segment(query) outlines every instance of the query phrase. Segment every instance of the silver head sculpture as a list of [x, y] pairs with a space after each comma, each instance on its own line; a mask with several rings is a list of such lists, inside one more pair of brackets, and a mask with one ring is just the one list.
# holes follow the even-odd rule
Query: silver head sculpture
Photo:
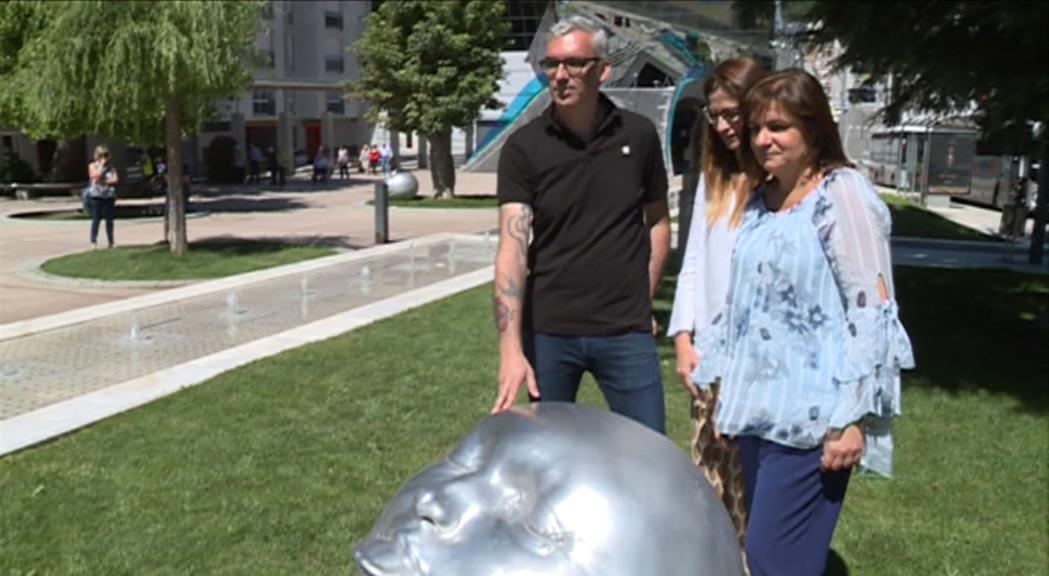
[[737, 576], [743, 572], [739, 547], [727, 512], [707, 482], [672, 441], [624, 417], [609, 412], [573, 404], [542, 402], [504, 412], [484, 420], [447, 456], [411, 479], [392, 499], [367, 539], [353, 550], [356, 563], [366, 576], [430, 575], [435, 576]]

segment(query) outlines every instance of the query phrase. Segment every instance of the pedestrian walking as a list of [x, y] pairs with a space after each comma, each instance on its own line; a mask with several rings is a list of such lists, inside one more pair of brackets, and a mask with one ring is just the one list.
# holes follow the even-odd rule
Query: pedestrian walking
[[379, 148], [373, 144], [370, 149], [368, 157], [369, 163], [369, 173], [375, 174], [380, 163], [381, 155]]
[[384, 176], [389, 174], [391, 163], [394, 157], [392, 149], [387, 142], [382, 145], [380, 153], [380, 158], [382, 170]]
[[344, 145], [338, 148], [337, 163], [339, 169], [340, 177], [343, 180], [349, 179], [349, 173], [350, 155], [348, 147]]

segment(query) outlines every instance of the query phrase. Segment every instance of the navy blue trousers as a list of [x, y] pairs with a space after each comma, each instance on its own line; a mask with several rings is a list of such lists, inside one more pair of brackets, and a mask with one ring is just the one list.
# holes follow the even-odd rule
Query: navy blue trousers
[[594, 376], [611, 411], [631, 418], [660, 433], [665, 433], [665, 406], [660, 367], [654, 337], [649, 333], [635, 332], [617, 336], [597, 337], [581, 337], [534, 334], [530, 347], [526, 345], [526, 354], [535, 372], [541, 401], [575, 402], [583, 372], [588, 371]]
[[746, 536], [746, 550], [751, 576], [823, 576], [835, 528], [840, 514], [850, 475], [850, 470], [826, 473], [820, 471], [822, 447], [810, 450], [794, 449], [752, 436], [743, 436], [736, 439], [740, 450], [749, 518]]
[[90, 196], [88, 202], [91, 217], [90, 240], [92, 244], [96, 244], [98, 235], [100, 222], [104, 221], [107, 240], [110, 247], [114, 245], [114, 235], [115, 197], [110, 197], [104, 198], [100, 197]]

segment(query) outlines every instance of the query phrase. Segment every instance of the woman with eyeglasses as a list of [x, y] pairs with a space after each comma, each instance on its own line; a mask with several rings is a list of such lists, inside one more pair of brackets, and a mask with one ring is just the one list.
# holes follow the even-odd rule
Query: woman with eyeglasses
[[749, 58], [735, 58], [720, 63], [704, 83], [704, 93], [707, 103], [703, 111], [706, 122], [703, 129], [700, 178], [695, 198], [687, 244], [678, 280], [669, 332], [675, 343], [677, 377], [691, 398], [694, 429], [692, 448], [693, 459], [720, 495], [734, 523], [741, 545], [745, 543], [746, 517], [741, 468], [737, 449], [730, 443], [716, 438], [713, 419], [719, 385], [697, 385], [691, 378], [700, 361], [693, 346], [693, 338], [724, 305], [728, 284], [730, 258], [750, 191], [755, 185], [742, 169], [743, 123], [742, 98], [749, 88], [766, 75], [765, 68]]
[[816, 79], [802, 70], [789, 70], [766, 77], [750, 88], [743, 101], [747, 143], [741, 155], [745, 171], [762, 176], [745, 212], [732, 257], [727, 304], [697, 340], [701, 363], [695, 381], [722, 383], [715, 423], [720, 436], [734, 438], [742, 460], [749, 522], [746, 537], [746, 554], [752, 576], [822, 576], [852, 469], [859, 464], [880, 474], [891, 474], [891, 421], [900, 409], [899, 370], [914, 367], [911, 344], [897, 316], [889, 248], [890, 214], [869, 180], [854, 169], [846, 157], [824, 91]]
[[119, 183], [119, 178], [116, 168], [110, 164], [110, 153], [108, 147], [104, 145], [98, 145], [94, 152], [94, 161], [88, 165], [89, 179], [89, 184], [85, 192], [86, 196], [85, 200], [90, 212], [91, 218], [90, 241], [93, 248], [97, 248], [97, 236], [100, 222], [104, 219], [109, 249], [114, 246], [114, 227], [113, 222], [115, 214], [115, 186]]

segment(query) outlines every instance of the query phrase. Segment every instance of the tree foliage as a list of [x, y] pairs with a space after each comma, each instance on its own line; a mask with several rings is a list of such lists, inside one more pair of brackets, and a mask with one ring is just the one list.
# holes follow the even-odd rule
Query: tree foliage
[[[251, 2], [141, 2], [82, 0], [76, 1], [8, 2], [0, 10], [0, 41], [5, 52], [0, 57], [0, 80], [5, 87], [0, 108], [32, 137], [65, 139], [85, 132], [141, 144], [154, 144], [163, 141], [164, 105], [172, 94], [179, 97], [183, 131], [195, 131], [206, 118], [215, 99], [236, 94], [251, 79], [248, 64], [258, 21], [258, 5]], [[27, 22], [34, 24], [22, 34], [3, 28]]]
[[173, 252], [180, 255], [187, 249], [181, 142], [183, 134], [195, 132], [210, 114], [214, 100], [234, 95], [248, 85], [259, 18], [259, 2], [223, 1], [195, 2], [165, 1], [143, 2], [90, 0], [8, 2], [0, 5], [0, 86], [0, 120], [36, 138], [68, 139], [84, 133], [149, 146], [164, 141], [168, 149], [170, 225], [167, 239]]
[[503, 73], [500, 55], [507, 27], [503, 17], [504, 3], [487, 0], [404, 0], [383, 3], [377, 11], [368, 16], [364, 33], [352, 48], [360, 65], [360, 79], [349, 86], [356, 97], [374, 104], [369, 113], [371, 121], [377, 121], [383, 112], [388, 128], [398, 131], [416, 131], [430, 138], [435, 189], [441, 192], [454, 187], [454, 171], [450, 171], [450, 135], [452, 128], [469, 126], [477, 119], [482, 108], [494, 108], [500, 105], [493, 97]]
[[1045, 74], [1049, 45], [1049, 2], [947, 1], [893, 2], [814, 2], [806, 16], [817, 25], [811, 39], [819, 46], [839, 42], [844, 50], [836, 62], [837, 66], [868, 74], [873, 82], [892, 80], [885, 116], [889, 124], [898, 122], [904, 110], [915, 109], [942, 112], [972, 110], [987, 139], [996, 142], [1000, 151], [1032, 155], [1031, 127], [1037, 122], [1041, 124], [1041, 168], [1030, 260], [1040, 264], [1049, 204], [1047, 169], [1049, 162], [1049, 75]]
[[810, 39], [819, 45], [840, 42], [844, 50], [837, 62], [839, 66], [870, 74], [874, 82], [892, 78], [892, 90], [885, 115], [890, 123], [898, 120], [903, 110], [918, 109], [936, 111], [965, 110], [974, 104], [986, 129], [993, 130], [1033, 120], [1049, 120], [1049, 76], [1044, 73], [1049, 47], [1049, 4], [1038, 2], [955, 1], [909, 2], [813, 2], [807, 18], [820, 24]]

